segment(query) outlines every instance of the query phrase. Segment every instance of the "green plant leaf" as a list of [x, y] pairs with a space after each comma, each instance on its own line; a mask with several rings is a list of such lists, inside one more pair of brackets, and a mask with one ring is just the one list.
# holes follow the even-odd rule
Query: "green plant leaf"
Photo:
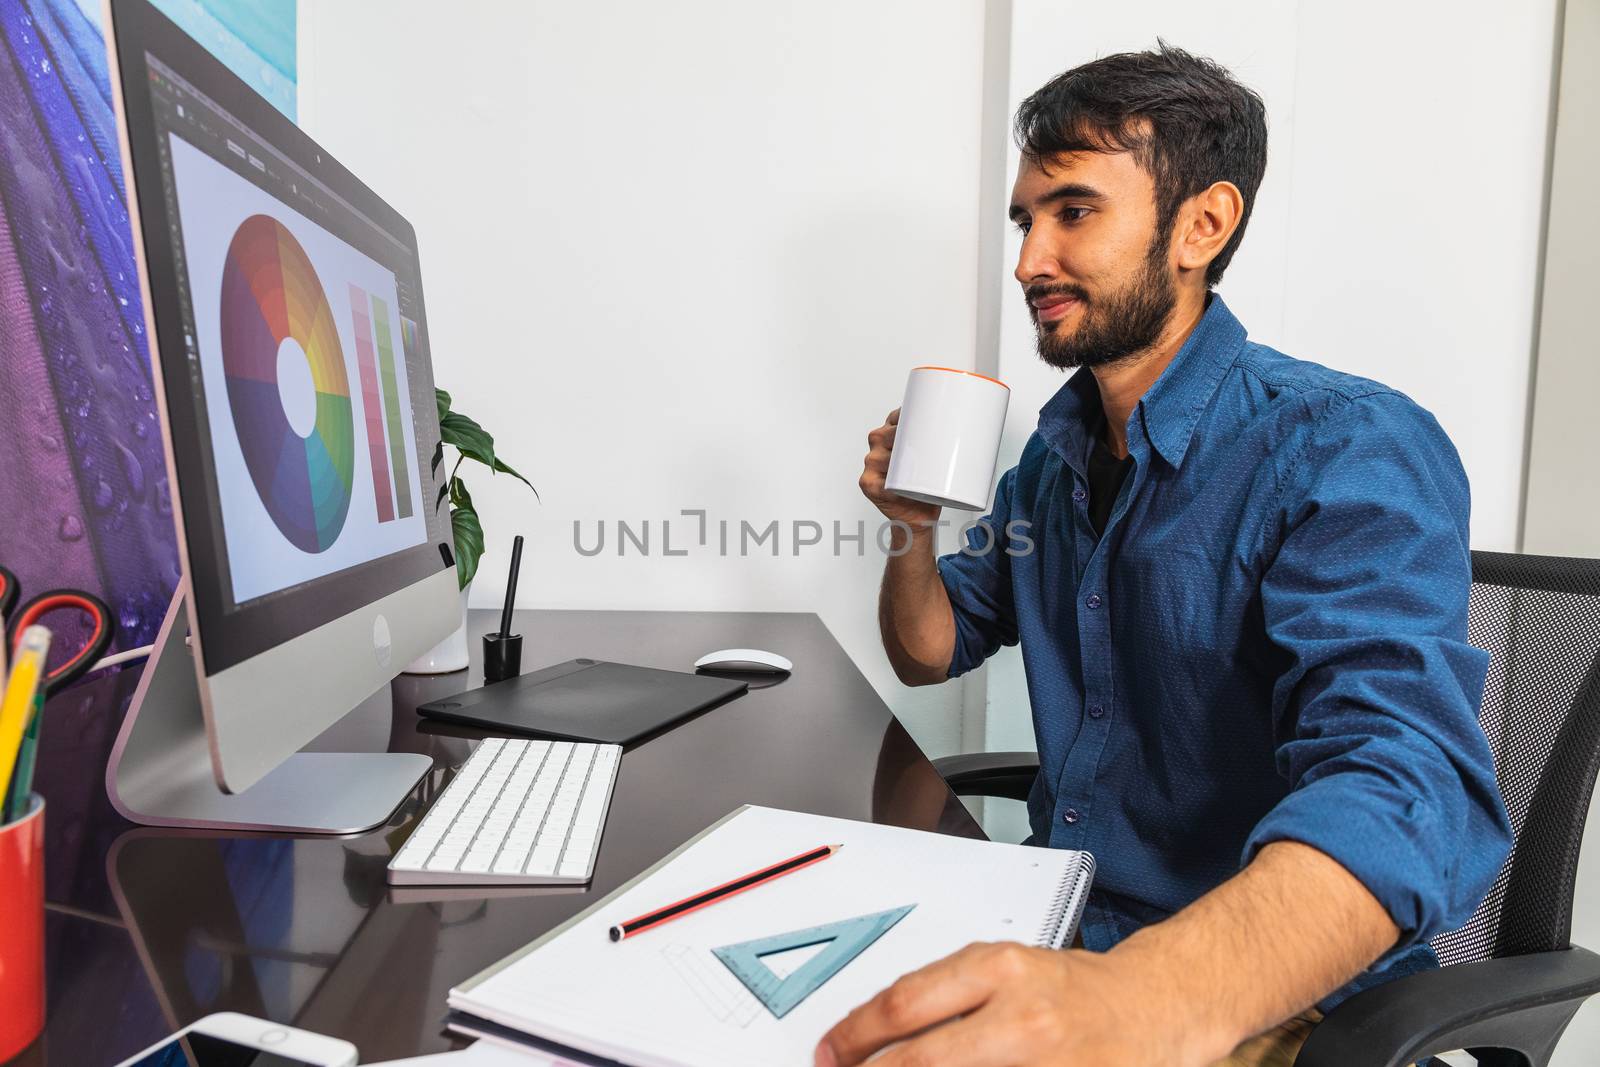
[[[442, 422], [450, 410], [452, 399], [449, 393], [441, 389], [435, 388], [438, 419]], [[436, 444], [431, 463], [431, 472], [436, 475], [444, 457], [444, 441], [442, 435], [440, 440]]]
[[472, 419], [457, 412], [448, 412], [440, 421], [442, 442], [454, 447], [464, 456], [472, 459], [492, 469], [496, 461], [493, 437]]
[[464, 589], [474, 578], [485, 546], [482, 528], [477, 513], [470, 505], [453, 508], [451, 519], [459, 587]]
[[507, 473], [520, 480], [532, 491], [535, 493], [536, 499], [543, 500], [539, 496], [537, 489], [531, 485], [531, 482], [497, 457], [493, 466], [494, 471]]
[[[464, 481], [457, 477], [454, 468], [447, 483], [450, 494], [451, 503], [453, 507], [464, 507], [476, 510]], [[457, 462], [457, 470], [460, 465], [460, 461]]]
[[459, 586], [463, 589], [475, 576], [484, 547], [484, 536], [480, 520], [466, 485], [458, 476], [462, 463], [469, 459], [489, 467], [494, 473], [506, 473], [521, 481], [539, 497], [538, 491], [526, 478], [496, 455], [493, 437], [474, 420], [451, 409], [453, 400], [447, 391], [435, 388], [441, 438], [432, 457], [432, 473], [436, 477], [444, 459], [444, 445], [452, 445], [459, 454], [436, 499], [435, 511], [448, 499], [451, 505], [451, 519]]

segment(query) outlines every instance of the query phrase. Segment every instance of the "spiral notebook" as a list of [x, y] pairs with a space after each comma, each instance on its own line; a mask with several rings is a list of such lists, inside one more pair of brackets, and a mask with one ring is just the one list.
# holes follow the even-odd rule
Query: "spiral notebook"
[[[988, 842], [748, 805], [734, 811], [629, 883], [552, 932], [449, 992], [450, 1028], [476, 1036], [586, 1054], [577, 1060], [645, 1067], [810, 1067], [814, 1045], [847, 1012], [901, 976], [976, 941], [1013, 941], [1058, 948], [1072, 940], [1094, 873], [1089, 853]], [[719, 947], [914, 904], [908, 914], [780, 1019], [774, 1016], [712, 952]], [[617, 944], [607, 938], [610, 925], [823, 844], [844, 843], [844, 850], [821, 862]], [[804, 961], [762, 958], [779, 975]]]

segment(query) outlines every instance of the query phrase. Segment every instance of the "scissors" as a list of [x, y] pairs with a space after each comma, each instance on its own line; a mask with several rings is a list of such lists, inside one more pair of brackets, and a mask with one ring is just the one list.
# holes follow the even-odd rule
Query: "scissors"
[[71, 656], [46, 673], [40, 684], [41, 696], [48, 697], [83, 676], [100, 660], [115, 636], [115, 624], [109, 608], [97, 597], [85, 591], [66, 588], [46, 591], [18, 605], [21, 590], [15, 574], [0, 565], [0, 616], [6, 620], [5, 638], [8, 650], [14, 654], [22, 632], [50, 612], [62, 609], [77, 609], [91, 620], [91, 631], [85, 644]]

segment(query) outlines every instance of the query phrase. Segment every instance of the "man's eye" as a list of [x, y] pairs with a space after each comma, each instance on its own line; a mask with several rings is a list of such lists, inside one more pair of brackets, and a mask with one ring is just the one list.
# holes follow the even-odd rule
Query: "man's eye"
[[1089, 214], [1089, 209], [1082, 207], [1067, 207], [1062, 209], [1061, 216], [1064, 221], [1071, 222], [1075, 222], [1080, 221]]
[[1031, 231], [1031, 221], [1025, 220], [1014, 220], [1015, 229], [1020, 233], [1025, 236]]

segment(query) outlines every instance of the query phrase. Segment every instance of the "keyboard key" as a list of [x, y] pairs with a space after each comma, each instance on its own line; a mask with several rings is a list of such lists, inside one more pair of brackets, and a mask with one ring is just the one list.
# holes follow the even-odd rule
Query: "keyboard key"
[[525, 852], [514, 854], [509, 852], [504, 852], [495, 861], [492, 869], [494, 874], [521, 874], [527, 857]]

